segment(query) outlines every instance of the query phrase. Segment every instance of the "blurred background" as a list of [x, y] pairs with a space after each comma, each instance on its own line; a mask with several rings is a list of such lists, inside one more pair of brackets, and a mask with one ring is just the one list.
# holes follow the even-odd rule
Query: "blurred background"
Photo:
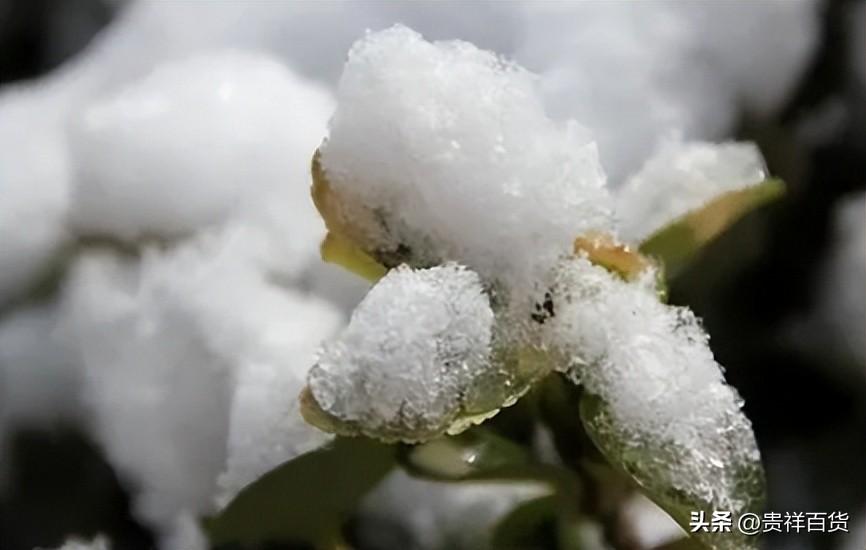
[[[137, 513], [136, 486], [112, 458], [127, 441], [106, 442], [101, 421], [92, 422], [96, 388], [77, 370], [78, 351], [47, 349], [63, 321], [69, 244], [122, 235], [125, 222], [101, 223], [98, 209], [78, 206], [74, 178], [99, 173], [115, 154], [128, 155], [130, 170], [148, 170], [128, 148], [111, 149], [115, 134], [107, 134], [108, 152], [68, 145], [72, 153], [56, 153], [58, 136], [77, 135], [76, 116], [162, 65], [197, 53], [229, 48], [262, 52], [315, 92], [297, 95], [291, 109], [316, 119], [298, 124], [304, 143], [284, 154], [298, 154], [299, 175], [322, 136], [345, 53], [365, 31], [403, 22], [431, 39], [464, 39], [514, 59], [536, 73], [551, 117], [576, 119], [595, 134], [612, 187], [636, 171], [662, 138], [754, 140], [764, 152], [770, 172], [784, 179], [790, 189], [784, 200], [750, 215], [720, 239], [671, 287], [671, 301], [689, 305], [702, 317], [728, 381], [740, 391], [757, 435], [769, 481], [769, 511], [848, 511], [852, 534], [780, 534], [766, 538], [767, 549], [866, 549], [866, 177], [866, 2], [855, 0], [557, 3], [415, 2], [164, 1], [141, 3], [113, 0], [0, 0], [0, 404], [0, 550], [58, 547], [70, 535], [109, 534], [116, 549], [150, 548], [164, 540], [151, 515]], [[341, 320], [363, 293], [363, 288], [316, 264], [287, 278], [294, 292], [327, 302]], [[304, 215], [307, 181], [300, 175], [281, 215], [300, 220]], [[406, 522], [403, 548], [431, 546], [410, 533], [418, 524]], [[121, 218], [137, 208], [120, 200], [103, 205]], [[287, 231], [309, 237], [314, 253], [318, 226], [310, 230], [291, 226]], [[173, 132], [170, 121], [151, 136], [159, 141]], [[210, 128], [197, 120], [191, 128]]]

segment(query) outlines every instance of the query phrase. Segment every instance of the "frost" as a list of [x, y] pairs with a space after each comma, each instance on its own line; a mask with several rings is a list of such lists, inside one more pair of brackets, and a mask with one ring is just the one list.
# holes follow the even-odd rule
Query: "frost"
[[455, 260], [472, 268], [488, 280], [507, 276], [514, 278], [551, 266], [559, 255], [568, 250], [574, 237], [586, 231], [610, 229], [611, 222], [609, 201], [595, 146], [575, 124], [559, 125], [548, 118], [534, 88], [534, 75], [466, 42], [426, 42], [414, 31], [399, 26], [370, 35], [353, 45], [339, 85], [337, 110], [331, 122], [329, 137], [321, 148], [321, 162], [331, 187], [344, 208], [341, 222], [352, 227], [361, 247], [385, 261], [396, 256], [421, 266]]
[[205, 236], [173, 250], [145, 249], [141, 260], [123, 260], [106, 253], [89, 253], [79, 260], [65, 291], [65, 322], [86, 370], [85, 394], [96, 437], [125, 482], [135, 489], [134, 509], [138, 517], [157, 528], [164, 537], [173, 532], [175, 519], [184, 513], [199, 516], [210, 511], [258, 474], [326, 440], [326, 436], [303, 422], [296, 401], [304, 382], [299, 365], [310, 365], [315, 344], [333, 333], [342, 316], [324, 301], [307, 298], [274, 286], [236, 251], [235, 234], [229, 231]]
[[610, 459], [622, 461], [627, 469], [668, 512], [687, 506], [738, 511], [751, 510], [760, 498], [760, 458], [749, 422], [740, 410], [741, 400], [733, 388], [727, 385], [709, 347], [707, 335], [690, 309], [660, 304], [650, 283], [653, 274], [648, 274], [644, 283], [630, 284], [581, 258], [575, 258], [562, 265], [552, 293], [557, 314], [545, 329], [566, 373], [600, 402], [585, 420], [604, 448], [616, 454]]
[[472, 385], [493, 369], [490, 360], [493, 314], [477, 274], [454, 264], [414, 271], [404, 266], [391, 271], [368, 294], [354, 312], [348, 326], [335, 341], [327, 343], [320, 352], [308, 378], [310, 391], [318, 406], [344, 426], [341, 431], [358, 432], [388, 440], [417, 441], [445, 431], [461, 411], [472, 406], [465, 397], [472, 394]]
[[434, 482], [413, 478], [401, 471], [395, 471], [366, 498], [360, 514], [371, 526], [382, 526], [360, 532], [362, 539], [378, 548], [395, 547], [395, 541], [387, 536], [402, 531], [411, 538], [411, 547], [423, 550], [435, 550], [443, 548], [489, 548], [493, 526], [521, 502], [549, 494], [550, 489], [545, 484], [524, 482], [466, 482], [458, 484]]
[[620, 225], [621, 235], [624, 239], [639, 243], [678, 218], [727, 192], [738, 190], [760, 183], [766, 179], [767, 173], [763, 157], [754, 143], [740, 143], [730, 142], [718, 144], [703, 142], [681, 142], [672, 140], [664, 143], [636, 174], [631, 177], [617, 193], [617, 214], [621, 221]]
[[217, 51], [161, 65], [148, 76], [87, 107], [75, 124], [72, 139], [77, 169], [72, 222], [79, 230], [129, 240], [145, 237], [177, 237], [231, 218], [267, 231], [276, 250], [272, 255], [296, 258], [300, 252], [313, 256], [321, 230], [307, 193], [308, 161], [316, 146], [333, 103], [328, 93], [297, 77], [268, 55], [237, 51]]

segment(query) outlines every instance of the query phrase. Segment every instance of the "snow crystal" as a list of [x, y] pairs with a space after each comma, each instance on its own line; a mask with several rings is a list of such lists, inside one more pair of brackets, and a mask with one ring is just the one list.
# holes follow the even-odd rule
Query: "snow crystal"
[[322, 300], [305, 300], [268, 282], [264, 275], [236, 253], [235, 234], [228, 231], [204, 236], [174, 250], [146, 249], [139, 261], [117, 259], [107, 253], [89, 253], [79, 260], [65, 291], [66, 324], [86, 368], [85, 396], [94, 418], [95, 435], [120, 473], [136, 490], [134, 504], [138, 516], [167, 535], [173, 532], [175, 519], [184, 512], [198, 516], [213, 510], [218, 493], [231, 494], [264, 470], [322, 442], [324, 436], [304, 424], [295, 401], [304, 381], [298, 370], [312, 362], [313, 346], [333, 332], [340, 321], [340, 314]]
[[[367, 36], [353, 46], [339, 84], [337, 110], [330, 124], [330, 135], [321, 148], [324, 171], [344, 210], [344, 219], [364, 248], [382, 257], [403, 256], [417, 266], [451, 260], [461, 262], [488, 278], [513, 277], [549, 267], [559, 255], [568, 250], [575, 236], [593, 229], [603, 231], [611, 227], [605, 179], [599, 165], [595, 146], [575, 124], [559, 125], [546, 117], [530, 73], [470, 44], [458, 41], [430, 43], [409, 29], [399, 26]], [[362, 206], [373, 216], [357, 211]]]
[[434, 550], [444, 548], [489, 548], [493, 526], [508, 513], [521, 503], [550, 493], [550, 488], [542, 483], [520, 482], [479, 482], [445, 483], [413, 478], [402, 471], [395, 471], [370, 493], [362, 503], [361, 514], [368, 525], [381, 525], [388, 529], [362, 529], [360, 536], [369, 543], [383, 542], [376, 547], [394, 547], [393, 541], [381, 538], [401, 529], [411, 540], [410, 547], [422, 550]]
[[648, 273], [645, 281], [630, 284], [582, 258], [576, 258], [563, 264], [552, 292], [556, 315], [545, 326], [553, 348], [563, 355], [561, 363], [570, 377], [603, 402], [606, 411], [598, 429], [624, 446], [622, 457], [649, 455], [642, 467], [653, 470], [641, 481], [674, 488], [720, 509], [743, 510], [749, 502], [740, 489], [742, 472], [759, 457], [749, 423], [740, 410], [741, 401], [734, 389], [727, 385], [708, 345], [708, 337], [691, 311], [686, 308], [669, 306], [658, 301], [652, 282], [654, 274]]
[[319, 407], [352, 430], [385, 439], [418, 440], [444, 431], [466, 405], [462, 401], [472, 385], [491, 368], [489, 357], [492, 334], [493, 314], [477, 274], [454, 264], [413, 271], [404, 265], [389, 272], [368, 294], [354, 312], [348, 326], [337, 339], [324, 345], [308, 378], [309, 388]]
[[617, 214], [621, 221], [621, 237], [638, 243], [683, 215], [700, 207], [724, 193], [745, 188], [762, 182], [767, 176], [764, 160], [758, 148], [751, 142], [729, 142], [718, 144], [703, 142], [680, 142], [675, 139], [663, 143], [656, 152], [644, 165], [639, 172], [632, 176], [617, 193]]
[[25, 292], [37, 284], [39, 277], [45, 274], [66, 237], [64, 222], [68, 206], [69, 169], [65, 143], [53, 126], [54, 114], [51, 105], [40, 91], [29, 87], [6, 89], [0, 96], [0, 191], [0, 292], [0, 306]]
[[[311, 255], [315, 252], [322, 229], [309, 198], [309, 160], [322, 135], [333, 102], [326, 92], [300, 79], [267, 55], [223, 50], [159, 66], [151, 75], [88, 107], [74, 126], [72, 145], [76, 156], [77, 173], [72, 220], [78, 230], [131, 240], [145, 236], [173, 238], [235, 215], [276, 232], [275, 243], [289, 243]], [[294, 257], [291, 250], [279, 252]]]

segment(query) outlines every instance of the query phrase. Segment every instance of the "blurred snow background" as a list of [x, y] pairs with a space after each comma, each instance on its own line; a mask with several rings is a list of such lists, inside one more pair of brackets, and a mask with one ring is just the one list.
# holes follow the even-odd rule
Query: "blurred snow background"
[[[366, 31], [404, 22], [430, 39], [463, 39], [517, 61], [537, 75], [549, 115], [577, 119], [596, 141], [611, 187], [621, 187], [667, 139], [757, 139], [774, 172], [790, 182], [791, 197], [764, 222], [761, 235], [744, 232], [715, 247], [722, 258], [730, 249], [758, 251], [749, 264], [720, 278], [696, 267], [696, 283], [672, 292], [702, 315], [729, 380], [745, 397], [770, 473], [771, 510], [850, 510], [866, 504], [864, 376], [839, 379], [839, 371], [864, 373], [864, 268], [866, 149], [866, 9], [863, 1], [763, 0], [755, 2], [414, 2], [131, 2], [3, 0], [0, 8], [0, 256], [0, 548], [58, 545], [71, 528], [88, 535], [104, 530], [131, 548], [157, 540], [165, 549], [193, 544], [189, 517], [211, 511], [261, 472], [328, 439], [301, 421], [295, 402], [316, 347], [340, 329], [367, 286], [317, 259], [324, 228], [309, 199], [309, 159], [325, 134], [334, 105], [333, 91], [349, 46]], [[396, 476], [365, 507], [414, 534], [419, 548], [440, 545], [428, 523], [444, 521], [465, 501], [478, 511], [486, 490], [446, 496]], [[777, 548], [831, 548], [802, 536], [769, 541]], [[419, 512], [409, 514], [398, 489], [403, 483]], [[831, 356], [826, 347], [851, 349], [842, 360]], [[68, 488], [62, 499], [49, 491], [51, 483]], [[63, 463], [61, 482], [47, 475]]]

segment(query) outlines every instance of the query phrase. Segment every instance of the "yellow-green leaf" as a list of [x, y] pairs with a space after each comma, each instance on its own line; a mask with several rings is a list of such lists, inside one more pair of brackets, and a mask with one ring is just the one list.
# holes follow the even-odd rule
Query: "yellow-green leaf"
[[687, 265], [703, 247], [752, 210], [780, 198], [784, 193], [785, 187], [783, 181], [776, 179], [768, 179], [758, 185], [722, 194], [698, 209], [688, 213], [653, 234], [640, 245], [640, 252], [646, 255], [655, 257], [662, 261], [666, 272], [670, 276], [674, 275]]
[[387, 273], [387, 269], [359, 248], [355, 244], [335, 233], [328, 232], [320, 247], [320, 253], [323, 260], [327, 262], [336, 264], [372, 282], [377, 281]]

